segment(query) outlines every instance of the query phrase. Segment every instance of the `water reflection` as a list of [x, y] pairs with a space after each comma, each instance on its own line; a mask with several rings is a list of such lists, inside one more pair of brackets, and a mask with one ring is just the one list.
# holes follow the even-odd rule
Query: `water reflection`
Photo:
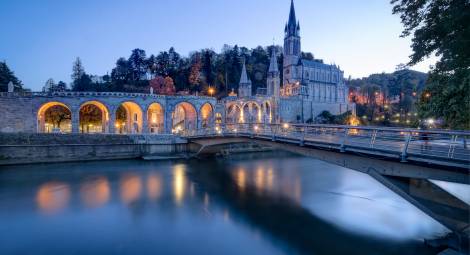
[[292, 171], [290, 167], [284, 171], [279, 171], [275, 172], [272, 165], [263, 162], [249, 168], [243, 167], [238, 167], [236, 170], [232, 171], [232, 176], [236, 184], [240, 191], [244, 191], [248, 186], [253, 187], [258, 194], [269, 193], [275, 196], [284, 197], [291, 199], [299, 204], [302, 196], [302, 185], [300, 179], [300, 175], [298, 171]]
[[[61, 253], [107, 254], [110, 247], [115, 247], [115, 240], [133, 240], [122, 244], [121, 254], [148, 254], [157, 249], [170, 254], [290, 254], [295, 253], [338, 254], [429, 254], [429, 250], [419, 240], [443, 233], [441, 226], [369, 176], [310, 159], [289, 156], [281, 157], [272, 156], [265, 158], [251, 158], [212, 160], [142, 162], [134, 161], [101, 162], [81, 164], [71, 170], [68, 164], [54, 165], [56, 171], [50, 174], [49, 168], [35, 167], [38, 174], [21, 185], [4, 186], [6, 175], [0, 175], [0, 231], [9, 229], [8, 242], [0, 235], [0, 254], [27, 254], [20, 242], [35, 244], [38, 237], [28, 229], [33, 228], [43, 230], [47, 240], [42, 247], [47, 255], [53, 243]], [[42, 212], [54, 213], [54, 217], [47, 217], [48, 223], [17, 204], [29, 203], [36, 198], [36, 207]], [[18, 170], [13, 167], [12, 176], [18, 179]], [[21, 190], [25, 186], [29, 187], [33, 192]], [[98, 251], [89, 247], [106, 247]], [[219, 240], [214, 245], [206, 240]]]
[[36, 201], [39, 208], [42, 212], [47, 213], [56, 213], [60, 211], [65, 208], [68, 204], [70, 197], [70, 188], [68, 184], [60, 182], [47, 182], [39, 187], [36, 196]]
[[184, 198], [186, 182], [185, 165], [181, 164], [178, 164], [173, 167], [173, 190], [174, 200], [177, 205], [181, 205]]
[[121, 196], [121, 200], [125, 203], [127, 204], [131, 203], [135, 201], [140, 198], [142, 188], [141, 177], [135, 174], [127, 174], [122, 177], [120, 185]]
[[148, 176], [147, 181], [147, 196], [152, 200], [157, 200], [161, 197], [162, 193], [163, 186], [162, 182], [162, 178], [160, 174], [156, 173], [152, 173]]
[[103, 177], [99, 177], [91, 180], [88, 180], [81, 185], [80, 189], [80, 193], [81, 199], [86, 206], [94, 208], [100, 206], [104, 204], [109, 200], [111, 192], [107, 178]]

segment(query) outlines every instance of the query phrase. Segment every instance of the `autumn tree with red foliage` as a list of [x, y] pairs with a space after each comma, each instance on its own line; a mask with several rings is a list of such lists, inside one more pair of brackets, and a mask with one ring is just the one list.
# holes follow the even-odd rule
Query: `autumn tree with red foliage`
[[173, 79], [172, 78], [168, 76], [164, 78], [162, 76], [158, 76], [153, 79], [149, 81], [149, 87], [153, 88], [154, 93], [164, 95], [173, 95], [177, 92], [176, 91]]

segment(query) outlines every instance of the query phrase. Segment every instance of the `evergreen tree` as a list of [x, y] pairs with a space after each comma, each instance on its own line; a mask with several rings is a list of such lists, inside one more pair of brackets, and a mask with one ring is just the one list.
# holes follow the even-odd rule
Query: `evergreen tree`
[[132, 51], [131, 55], [128, 60], [131, 77], [132, 81], [138, 81], [143, 80], [145, 79], [145, 75], [147, 72], [147, 67], [146, 54], [144, 50], [136, 48]]
[[19, 80], [9, 68], [5, 62], [0, 62], [0, 92], [7, 92], [8, 90], [8, 83], [11, 81], [14, 85], [15, 92], [16, 91], [21, 91], [23, 90], [21, 81]]
[[71, 77], [73, 82], [80, 79], [81, 77], [81, 76], [85, 74], [85, 71], [80, 58], [78, 57], [77, 57], [73, 64], [73, 68]]

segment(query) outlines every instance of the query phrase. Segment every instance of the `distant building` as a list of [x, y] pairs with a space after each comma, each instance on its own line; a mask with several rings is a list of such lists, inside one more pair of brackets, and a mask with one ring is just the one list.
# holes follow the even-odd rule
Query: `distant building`
[[[247, 122], [246, 116], [259, 115], [254, 121], [264, 122], [267, 118], [271, 122], [305, 122], [313, 119], [323, 111], [328, 111], [333, 114], [340, 114], [349, 111], [355, 112], [355, 105], [349, 102], [348, 95], [349, 90], [344, 79], [344, 72], [336, 65], [324, 64], [322, 60], [315, 59], [311, 60], [303, 59], [301, 49], [300, 24], [296, 18], [294, 4], [292, 0], [288, 21], [284, 30], [284, 49], [282, 70], [284, 79], [280, 81], [280, 73], [274, 46], [271, 54], [270, 65], [268, 71], [266, 88], [258, 88], [256, 95], [252, 95], [251, 83], [247, 74], [245, 64], [243, 64], [238, 93], [238, 97], [228, 97], [224, 100], [227, 109], [228, 119], [240, 122], [243, 121]], [[247, 115], [245, 111], [250, 111]], [[231, 116], [237, 114], [241, 116]]]

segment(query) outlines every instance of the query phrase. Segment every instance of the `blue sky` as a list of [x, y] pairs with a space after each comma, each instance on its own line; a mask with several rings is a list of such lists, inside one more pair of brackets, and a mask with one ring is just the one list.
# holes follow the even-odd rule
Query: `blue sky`
[[[140, 0], [132, 1], [110, 0], [94, 1], [90, 0], [72, 1], [50, 0], [0, 0], [0, 23], [2, 27], [0, 42], [0, 60], [4, 60], [27, 87], [38, 91], [49, 77], [69, 83], [73, 60], [79, 55], [88, 74], [103, 74], [110, 72], [119, 56], [128, 57], [132, 49], [139, 48], [146, 50], [147, 54], [155, 54], [172, 46], [181, 54], [186, 55], [192, 51], [204, 48], [211, 48], [219, 52], [224, 44], [251, 47], [271, 45], [274, 38], [276, 44], [283, 45], [283, 29], [288, 17], [290, 0]], [[345, 76], [361, 77], [380, 72], [392, 72], [398, 64], [407, 62], [410, 51], [410, 38], [399, 38], [402, 28], [399, 17], [392, 15], [389, 0], [295, 0], [296, 14], [300, 21], [303, 51], [308, 51], [330, 63], [337, 63], [345, 72]], [[415, 66], [415, 70], [425, 71], [435, 62], [434, 58]]]

